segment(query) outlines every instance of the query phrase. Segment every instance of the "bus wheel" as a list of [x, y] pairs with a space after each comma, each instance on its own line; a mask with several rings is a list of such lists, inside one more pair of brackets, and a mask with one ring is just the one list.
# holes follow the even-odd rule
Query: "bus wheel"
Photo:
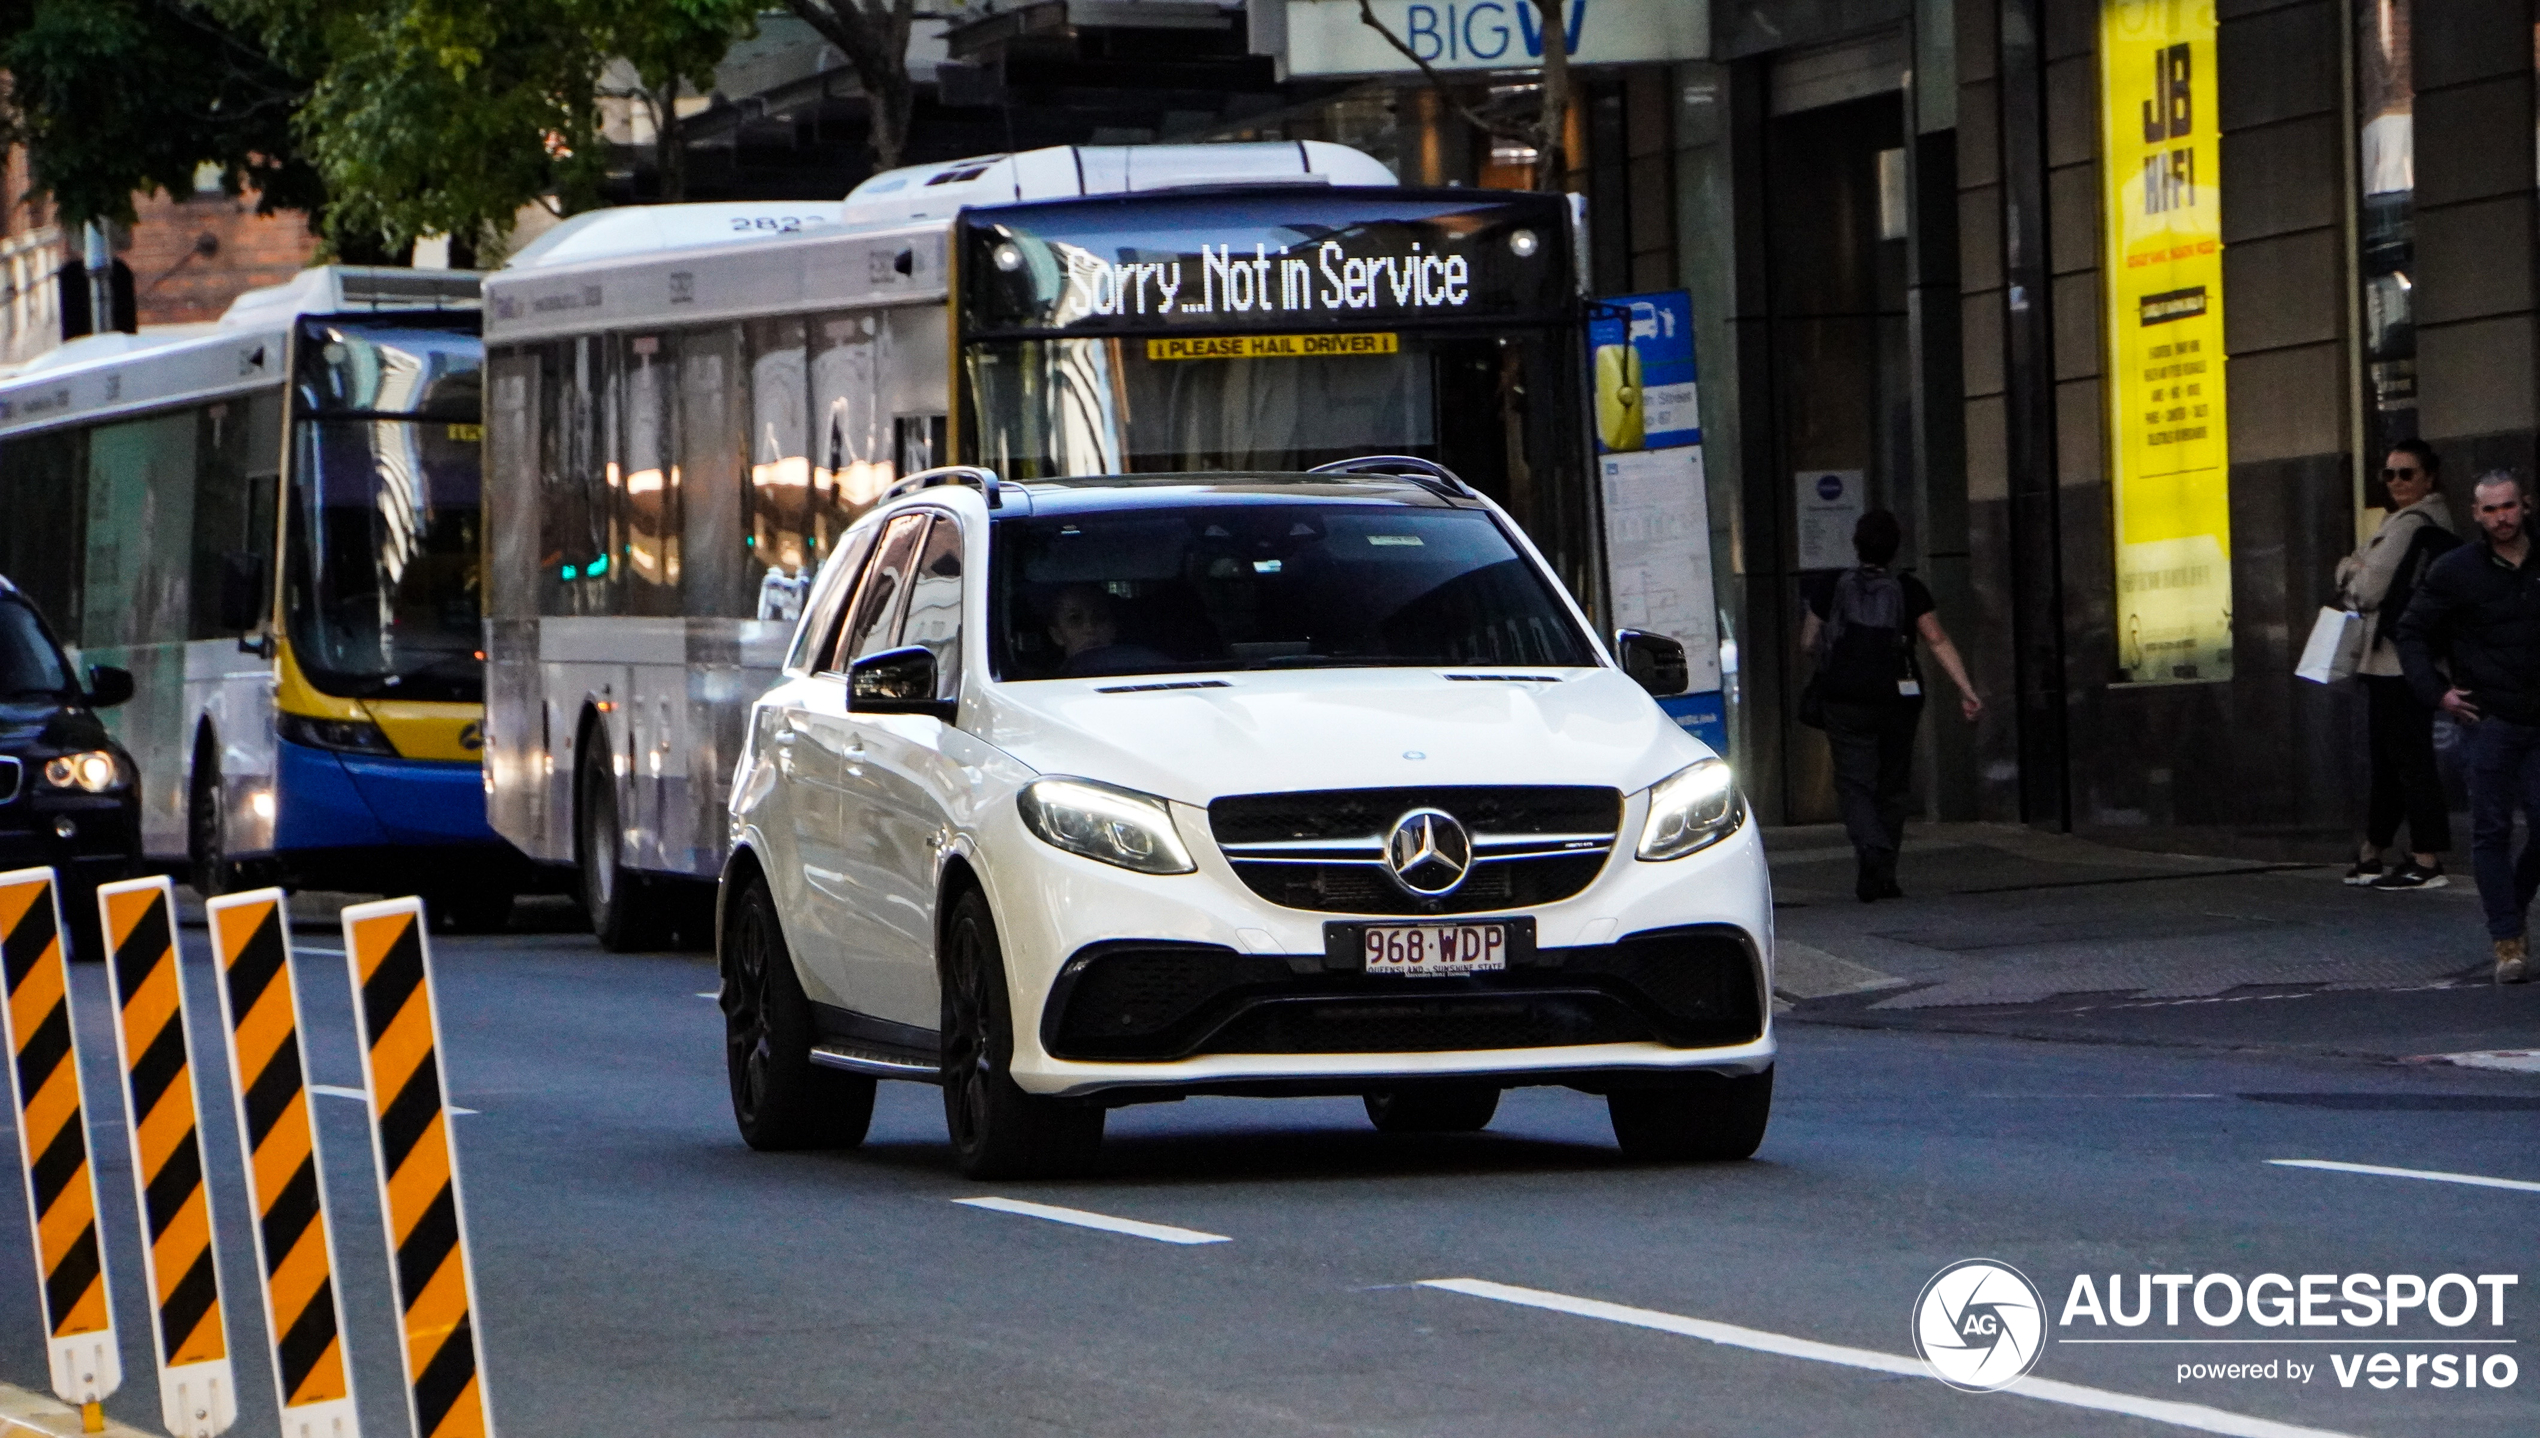
[[225, 806], [218, 748], [208, 727], [198, 737], [190, 784], [188, 818], [190, 881], [199, 896], [209, 898], [226, 893], [235, 885], [235, 869], [226, 857]]
[[629, 872], [622, 863], [622, 829], [612, 777], [603, 765], [586, 762], [581, 766], [576, 808], [576, 859], [580, 877], [580, 896], [594, 933], [604, 948], [621, 953], [660, 946], [665, 937], [650, 910], [649, 893], [640, 877]]

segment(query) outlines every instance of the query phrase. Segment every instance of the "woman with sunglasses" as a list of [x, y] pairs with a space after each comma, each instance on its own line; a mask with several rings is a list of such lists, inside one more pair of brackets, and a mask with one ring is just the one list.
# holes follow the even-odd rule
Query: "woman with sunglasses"
[[[2412, 437], [2392, 446], [2380, 475], [2388, 500], [2385, 517], [2373, 536], [2338, 565], [2337, 579], [2341, 603], [2368, 621], [2368, 644], [2356, 671], [2367, 694], [2370, 783], [2367, 830], [2356, 863], [2344, 876], [2344, 883], [2394, 892], [2447, 886], [2440, 859], [2450, 843], [2448, 804], [2436, 766], [2431, 711], [2419, 702], [2404, 679], [2395, 641], [2398, 620], [2432, 560], [2461, 542], [2453, 532], [2450, 511], [2439, 490], [2440, 460], [2431, 446]], [[2410, 834], [2409, 860], [2384, 873], [2382, 860], [2404, 818]]]

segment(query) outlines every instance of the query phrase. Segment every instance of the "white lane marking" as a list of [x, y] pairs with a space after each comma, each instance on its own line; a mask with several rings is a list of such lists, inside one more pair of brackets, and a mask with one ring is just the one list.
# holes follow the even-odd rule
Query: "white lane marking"
[[[1419, 1286], [1686, 1336], [1718, 1344], [1909, 1377], [1930, 1377], [1921, 1361], [1909, 1357], [1798, 1338], [1735, 1325], [1475, 1279], [1425, 1279]], [[2027, 1398], [2143, 1418], [2196, 1430], [2245, 1438], [2348, 1438], [2332, 1432], [2241, 1415], [2196, 1404], [2147, 1398], [2032, 1376], [2010, 1385], [2004, 1392]]]
[[291, 945], [293, 952], [324, 955], [334, 957], [345, 957], [345, 952], [340, 949], [301, 943], [295, 940]]
[[2520, 1050], [2473, 1051], [2458, 1053], [2418, 1055], [2401, 1060], [2408, 1063], [2445, 1064], [2458, 1067], [2520, 1073], [2540, 1073], [2540, 1050]]
[[[366, 1090], [356, 1087], [312, 1083], [307, 1086], [311, 1093], [331, 1097], [367, 1101], [369, 1096]], [[453, 1105], [448, 1109], [452, 1114], [475, 1116], [479, 1111]]]
[[1195, 1245], [1229, 1242], [1227, 1237], [1184, 1228], [1114, 1217], [1080, 1210], [997, 1197], [988, 1196], [951, 1200], [961, 1205], [1129, 1235], [1177, 1245]]
[[2540, 1182], [2439, 1171], [2433, 1171], [2333, 1161], [2301, 1159], [2278, 1159], [2267, 1161], [2275, 1166], [2443, 1182], [2527, 1192], [2540, 1192]]
[[693, 996], [701, 999], [716, 1000], [720, 997], [719, 991], [698, 991]]

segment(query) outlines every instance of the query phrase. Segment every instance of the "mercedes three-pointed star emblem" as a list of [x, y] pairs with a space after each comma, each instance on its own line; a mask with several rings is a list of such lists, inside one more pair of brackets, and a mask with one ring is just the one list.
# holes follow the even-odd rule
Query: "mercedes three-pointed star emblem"
[[1464, 881], [1472, 865], [1472, 841], [1462, 824], [1450, 814], [1434, 809], [1417, 809], [1398, 818], [1386, 839], [1385, 863], [1397, 884], [1409, 893], [1426, 899], [1450, 893]]

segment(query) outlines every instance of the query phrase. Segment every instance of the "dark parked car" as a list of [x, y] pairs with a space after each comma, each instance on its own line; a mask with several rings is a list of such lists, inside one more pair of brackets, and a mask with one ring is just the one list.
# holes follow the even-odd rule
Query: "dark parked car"
[[135, 875], [141, 866], [137, 776], [132, 758], [110, 735], [94, 711], [128, 700], [134, 687], [129, 672], [109, 666], [92, 666], [82, 684], [34, 605], [4, 577], [0, 577], [0, 871], [49, 865], [55, 869], [76, 958], [102, 958], [95, 894], [97, 884]]

